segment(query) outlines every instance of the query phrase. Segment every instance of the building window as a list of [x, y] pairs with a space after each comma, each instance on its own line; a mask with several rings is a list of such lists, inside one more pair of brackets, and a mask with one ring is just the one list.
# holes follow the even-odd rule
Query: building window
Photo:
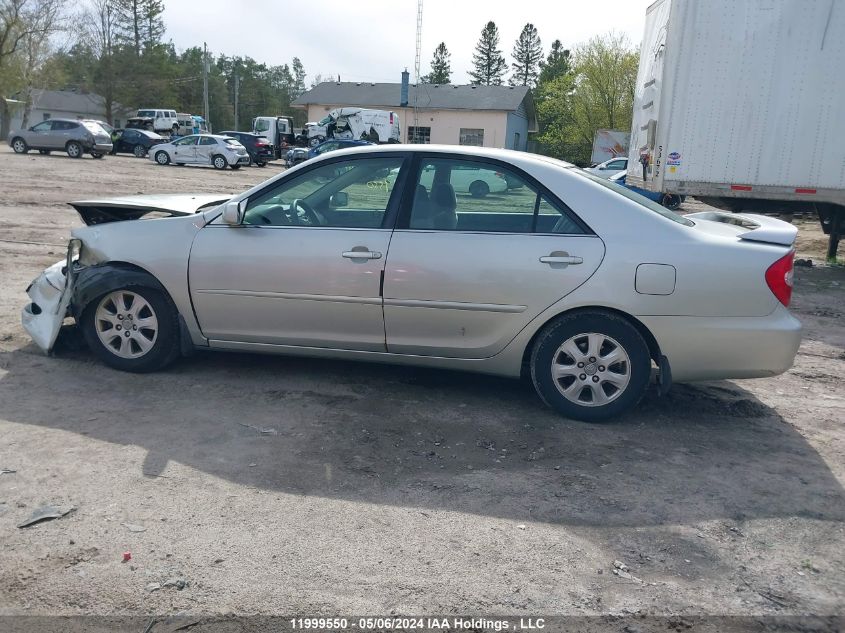
[[48, 120], [51, 118], [51, 114], [49, 113], [43, 113], [43, 120]]
[[460, 128], [459, 145], [478, 146], [484, 146], [484, 129]]
[[516, 150], [520, 150], [522, 149], [520, 145], [520, 133], [516, 132], [514, 134], [514, 142], [513, 149]]
[[431, 127], [421, 127], [408, 126], [408, 143], [415, 144], [430, 144], [431, 140]]

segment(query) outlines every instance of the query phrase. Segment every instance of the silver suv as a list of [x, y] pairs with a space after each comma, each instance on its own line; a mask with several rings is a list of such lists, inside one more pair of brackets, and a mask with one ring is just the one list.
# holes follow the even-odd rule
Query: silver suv
[[56, 118], [44, 121], [24, 130], [12, 131], [8, 138], [9, 144], [15, 152], [20, 154], [27, 153], [30, 149], [37, 150], [42, 154], [48, 154], [54, 150], [64, 150], [71, 158], [78, 158], [87, 152], [95, 158], [101, 158], [112, 150], [112, 142], [109, 134], [101, 125], [93, 121], [83, 121]]

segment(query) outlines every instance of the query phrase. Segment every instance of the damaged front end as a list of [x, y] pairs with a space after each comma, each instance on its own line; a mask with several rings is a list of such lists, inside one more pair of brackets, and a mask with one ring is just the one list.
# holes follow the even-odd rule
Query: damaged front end
[[34, 280], [26, 290], [32, 301], [23, 308], [21, 317], [23, 326], [37, 345], [48, 354], [52, 350], [64, 320], [68, 313], [73, 292], [74, 283], [78, 269], [78, 260], [82, 247], [81, 240], [74, 238], [69, 241], [66, 259], [49, 267]]

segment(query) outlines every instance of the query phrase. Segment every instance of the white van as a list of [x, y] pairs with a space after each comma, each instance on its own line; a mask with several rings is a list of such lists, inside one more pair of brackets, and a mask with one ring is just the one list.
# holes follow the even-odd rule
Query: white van
[[159, 133], [178, 134], [179, 130], [179, 126], [177, 114], [175, 110], [154, 109], [138, 109], [136, 117], [143, 117], [153, 119], [153, 125], [154, 131]]
[[375, 143], [396, 143], [400, 142], [401, 129], [398, 115], [391, 111], [346, 107], [333, 110], [323, 119], [317, 123], [306, 123], [306, 130], [309, 145], [313, 147], [330, 138], [339, 139], [365, 140]]

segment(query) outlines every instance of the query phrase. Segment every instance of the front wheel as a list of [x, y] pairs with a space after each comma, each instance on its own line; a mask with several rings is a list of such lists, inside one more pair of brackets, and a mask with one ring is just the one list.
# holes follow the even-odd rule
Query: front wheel
[[170, 158], [167, 152], [162, 150], [155, 154], [155, 161], [160, 165], [168, 165], [170, 162]]
[[568, 418], [591, 422], [608, 420], [627, 412], [639, 402], [647, 388], [651, 372], [651, 362], [648, 346], [638, 330], [622, 317], [604, 311], [591, 311], [565, 315], [547, 326], [539, 335], [531, 353], [531, 375], [536, 390], [546, 404]]
[[220, 155], [216, 155], [212, 161], [214, 168], [220, 170], [224, 170], [227, 166], [226, 158]]
[[482, 198], [488, 195], [490, 191], [489, 185], [483, 181], [479, 180], [471, 183], [469, 187], [469, 192], [472, 197], [478, 198]]
[[26, 142], [21, 138], [15, 138], [12, 142], [12, 147], [15, 153], [23, 154], [28, 152], [29, 148]]
[[178, 314], [170, 299], [161, 292], [150, 287], [134, 285], [107, 293], [95, 300], [85, 309], [81, 322], [84, 337], [91, 351], [107, 365], [120, 370], [134, 372], [149, 372], [163, 368], [177, 357], [180, 349], [179, 340]]
[[72, 158], [80, 158], [83, 154], [84, 151], [80, 143], [73, 141], [67, 143], [66, 148], [67, 155]]

